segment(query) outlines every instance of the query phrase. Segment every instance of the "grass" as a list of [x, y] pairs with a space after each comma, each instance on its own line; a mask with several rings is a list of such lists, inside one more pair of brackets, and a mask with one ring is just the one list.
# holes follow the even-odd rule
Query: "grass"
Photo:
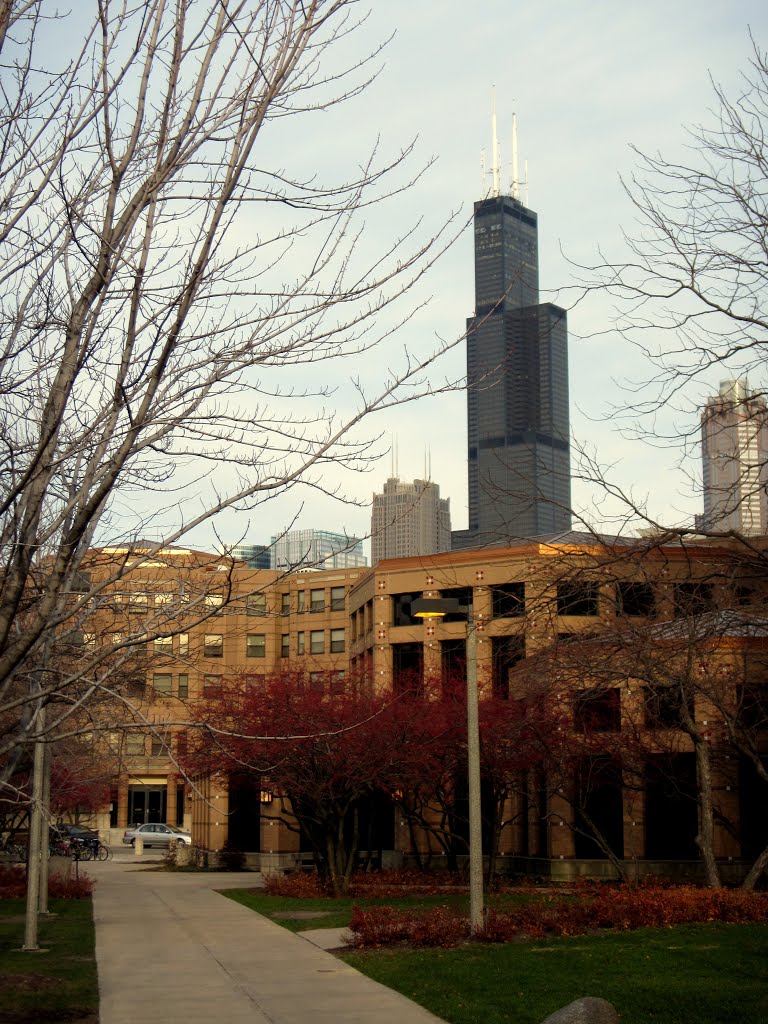
[[63, 1023], [77, 1021], [81, 1024], [95, 1024], [98, 1019], [98, 990], [92, 905], [91, 900], [51, 900], [51, 917], [41, 917], [39, 927], [39, 942], [42, 952], [21, 952], [24, 932], [24, 903], [20, 900], [1, 900], [0, 905], [0, 1020], [5, 1024], [37, 1024], [42, 1021]]
[[[452, 1024], [537, 1024], [551, 1013], [582, 995], [600, 996], [611, 1002], [620, 1013], [622, 1024], [733, 1024], [737, 1021], [768, 1022], [768, 925], [705, 924], [518, 942], [502, 945], [468, 945], [454, 949], [399, 949], [343, 953], [342, 958], [363, 973], [404, 994]], [[279, 897], [244, 889], [225, 894], [294, 931], [347, 926], [353, 904], [365, 907], [380, 905], [416, 908], [449, 904], [466, 908], [466, 895], [362, 898], [341, 900]], [[331, 911], [327, 916], [301, 920], [274, 918], [274, 914], [296, 911]], [[494, 905], [500, 908], [509, 900], [538, 898], [529, 895], [494, 897]]]
[[450, 950], [404, 950], [344, 954], [343, 959], [364, 973], [411, 998], [452, 1024], [537, 1024], [549, 1014], [582, 995], [599, 996], [614, 1004], [624, 1024], [731, 1024], [735, 1021], [765, 1022], [768, 1017], [768, 926], [704, 924], [508, 944], [468, 946]]

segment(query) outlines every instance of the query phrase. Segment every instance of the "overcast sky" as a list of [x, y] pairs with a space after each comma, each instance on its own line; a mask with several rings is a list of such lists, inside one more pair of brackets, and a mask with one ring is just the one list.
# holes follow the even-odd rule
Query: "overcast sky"
[[[391, 151], [418, 134], [417, 158], [437, 160], [401, 208], [401, 216], [424, 214], [434, 223], [460, 206], [469, 219], [473, 201], [481, 197], [480, 152], [490, 148], [491, 95], [494, 88], [503, 161], [509, 161], [512, 112], [518, 113], [520, 159], [529, 161], [529, 206], [538, 213], [541, 298], [569, 306], [574, 272], [568, 261], [589, 263], [598, 247], [620, 259], [622, 228], [632, 229], [633, 212], [618, 179], [632, 171], [635, 159], [629, 146], [674, 157], [685, 142], [683, 125], [707, 121], [713, 101], [709, 75], [732, 91], [749, 59], [749, 27], [758, 43], [768, 47], [768, 6], [764, 0], [649, 0], [639, 3], [604, 0], [499, 0], [423, 2], [416, 0], [389, 0], [376, 5], [362, 34], [372, 45], [394, 31], [378, 81], [330, 123], [341, 154], [358, 138], [363, 151], [377, 135]], [[621, 485], [648, 495], [651, 512], [669, 522], [691, 517], [701, 505], [675, 452], [667, 453], [623, 439], [605, 410], [622, 397], [615, 380], [644, 371], [630, 347], [618, 337], [595, 336], [608, 326], [606, 304], [594, 301], [569, 312], [571, 427], [577, 442], [593, 447]], [[432, 478], [450, 500], [453, 528], [466, 527], [466, 398], [458, 392], [406, 406], [374, 424], [398, 445], [397, 473], [404, 480], [424, 476], [426, 451], [430, 452]], [[408, 346], [410, 336], [453, 338], [461, 333], [473, 307], [472, 234], [467, 230], [433, 272], [426, 287], [432, 300], [397, 344]], [[369, 508], [352, 509], [309, 494], [296, 525], [366, 534], [370, 523]], [[246, 529], [248, 541], [264, 542], [290, 522], [296, 509], [296, 495], [266, 509]], [[372, 472], [345, 483], [365, 503], [391, 473], [395, 459], [388, 454]], [[299, 154], [320, 145], [316, 126], [293, 140]], [[573, 502], [585, 510], [593, 506], [596, 495], [577, 485]], [[440, 374], [461, 373], [464, 357], [463, 344]], [[229, 521], [218, 532], [242, 532], [243, 522]], [[381, 373], [387, 369], [387, 351], [380, 350]], [[698, 420], [692, 404], [688, 428]]]

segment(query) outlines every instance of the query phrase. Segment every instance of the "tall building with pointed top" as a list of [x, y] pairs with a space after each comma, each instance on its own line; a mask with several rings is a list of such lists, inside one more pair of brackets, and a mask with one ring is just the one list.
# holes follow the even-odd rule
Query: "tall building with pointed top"
[[493, 194], [474, 204], [475, 312], [467, 321], [468, 429], [468, 529], [453, 533], [453, 548], [503, 545], [520, 538], [570, 529], [570, 466], [567, 328], [566, 311], [550, 303], [539, 304], [538, 239], [538, 215], [520, 201], [516, 162], [516, 139], [513, 143], [513, 178], [508, 195], [501, 192], [494, 115]]
[[703, 524], [706, 529], [734, 530], [746, 535], [760, 535], [768, 533], [768, 408], [763, 396], [751, 393], [744, 379], [721, 381], [718, 394], [707, 401], [701, 415], [704, 507]]
[[441, 499], [439, 485], [427, 480], [402, 481], [397, 477], [390, 477], [384, 484], [382, 493], [374, 493], [372, 502], [371, 561], [373, 565], [384, 558], [396, 558], [426, 555], [451, 549], [451, 532], [449, 499]]

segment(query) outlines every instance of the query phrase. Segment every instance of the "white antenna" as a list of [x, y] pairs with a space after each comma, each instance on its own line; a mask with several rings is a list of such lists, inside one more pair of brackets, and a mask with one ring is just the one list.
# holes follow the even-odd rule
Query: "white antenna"
[[492, 162], [491, 168], [492, 176], [492, 196], [500, 196], [500, 182], [499, 151], [497, 133], [497, 124], [495, 98], [495, 86], [492, 93], [492, 152], [491, 156]]
[[529, 181], [528, 174], [528, 163], [527, 158], [524, 163], [525, 185], [525, 205], [527, 208], [529, 204], [528, 193], [528, 185]]
[[512, 150], [511, 173], [511, 190], [513, 198], [518, 201], [520, 200], [520, 187], [518, 168], [518, 150], [517, 127], [517, 115], [513, 112], [512, 121]]
[[487, 174], [486, 153], [485, 148], [482, 148], [480, 157], [481, 173], [481, 184], [480, 193], [482, 197], [484, 197], [487, 189]]

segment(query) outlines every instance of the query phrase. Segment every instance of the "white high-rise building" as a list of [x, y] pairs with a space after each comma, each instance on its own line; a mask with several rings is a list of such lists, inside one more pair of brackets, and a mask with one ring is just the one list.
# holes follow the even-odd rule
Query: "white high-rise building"
[[372, 505], [371, 561], [374, 565], [383, 558], [397, 558], [430, 554], [451, 549], [451, 533], [449, 499], [440, 499], [439, 486], [427, 480], [402, 481], [396, 477], [390, 477], [384, 484], [383, 493], [374, 493]]
[[271, 540], [272, 554], [272, 568], [283, 570], [310, 569], [330, 569], [353, 568], [367, 565], [361, 539], [341, 534], [311, 529], [291, 530]]
[[768, 532], [768, 498], [766, 492], [768, 481], [768, 408], [762, 396], [750, 393], [745, 379], [722, 381], [718, 394], [708, 400], [701, 414], [704, 504], [703, 524], [705, 528], [720, 530], [734, 530], [746, 535], [760, 535]]

